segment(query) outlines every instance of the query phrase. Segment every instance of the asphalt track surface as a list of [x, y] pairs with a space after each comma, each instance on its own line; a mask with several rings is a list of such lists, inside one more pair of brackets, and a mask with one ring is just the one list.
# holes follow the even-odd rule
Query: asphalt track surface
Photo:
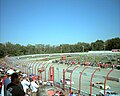
[[[39, 75], [38, 70], [40, 68], [43, 66], [47, 66], [48, 64], [48, 67], [46, 69], [46, 78], [48, 81], [48, 75], [49, 71], [48, 71], [51, 65], [54, 67], [54, 80], [55, 82], [59, 82], [63, 77], [63, 69], [65, 69], [69, 66], [68, 65], [55, 63], [34, 61], [20, 61], [19, 63], [21, 64], [18, 69], [20, 69], [20, 70], [30, 74], [32, 73], [38, 75]], [[92, 74], [93, 72], [97, 67], [89, 67], [89, 68], [85, 70], [82, 76], [81, 83], [81, 90], [85, 92], [87, 94], [91, 93], [90, 92], [90, 81], [89, 83]], [[101, 69], [96, 71], [95, 76], [94, 76], [92, 81], [95, 82], [104, 82], [105, 78], [104, 78], [111, 69], [111, 68], [109, 69]], [[72, 86], [76, 91], [78, 90], [79, 82], [80, 72], [86, 67], [82, 66], [79, 66], [73, 73], [72, 77], [72, 81], [76, 84], [73, 84]], [[111, 88], [111, 90], [113, 90], [118, 93], [120, 94], [120, 82], [113, 81], [107, 80], [107, 86], [108, 84]], [[109, 77], [118, 78], [116, 79], [120, 78], [120, 70], [114, 69], [109, 75]], [[94, 94], [98, 94], [101, 89], [93, 87], [92, 88], [92, 93]], [[70, 72], [66, 72], [66, 78], [70, 78]], [[72, 69], [76, 67], [76, 66], [77, 65], [73, 65], [67, 70], [74, 70]], [[42, 74], [43, 79], [43, 81], [45, 77], [44, 76], [44, 71]], [[13, 63], [11, 67], [15, 68], [15, 64], [14, 66]], [[27, 67], [23, 66], [26, 65], [27, 65]], [[32, 67], [32, 70], [29, 69]]]
[[[96, 68], [94, 67], [90, 67], [86, 69], [83, 73], [81, 81], [81, 90], [88, 94], [90, 93], [90, 81], [89, 83], [92, 74], [93, 72], [97, 67]], [[58, 64], [54, 64], [54, 73], [55, 71], [54, 75], [54, 77], [55, 75], [54, 80], [57, 82], [61, 81], [59, 80], [63, 78], [63, 69], [65, 69], [69, 66], [63, 64], [62, 66], [62, 64], [56, 65]], [[105, 78], [103, 77], [106, 77], [107, 73], [111, 70], [111, 68], [109, 69], [103, 69], [97, 70], [94, 76], [92, 81], [95, 82], [104, 82]], [[80, 72], [86, 67], [82, 66], [80, 66], [73, 72], [72, 76], [72, 80], [75, 84], [72, 85], [73, 89], [77, 90], [76, 91], [78, 90], [79, 82]], [[113, 90], [118, 93], [120, 94], [120, 82], [115, 81], [107, 80], [107, 86], [108, 84], [111, 88], [111, 90]], [[118, 70], [114, 69], [109, 75], [108, 77], [119, 78], [120, 78], [120, 70]], [[101, 89], [93, 87], [92, 88], [92, 93], [94, 94], [98, 94]], [[70, 72], [66, 72], [66, 78], [70, 78]], [[73, 66], [68, 69], [69, 70], [73, 70], [71, 69], [75, 68], [74, 64]], [[49, 75], [47, 74], [46, 74], [47, 76]], [[44, 77], [44, 72], [43, 75]]]

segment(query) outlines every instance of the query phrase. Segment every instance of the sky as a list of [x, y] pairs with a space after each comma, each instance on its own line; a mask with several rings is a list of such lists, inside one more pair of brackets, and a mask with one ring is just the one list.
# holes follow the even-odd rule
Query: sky
[[79, 42], [83, 42], [88, 43], [94, 42], [97, 40], [102, 40], [104, 41], [113, 38], [120, 37], [120, 0], [0, 0], [0, 42], [3, 43], [10, 42], [14, 44], [19, 44], [23, 45], [32, 44], [48, 44], [52, 45], [67, 44], [75, 44]]

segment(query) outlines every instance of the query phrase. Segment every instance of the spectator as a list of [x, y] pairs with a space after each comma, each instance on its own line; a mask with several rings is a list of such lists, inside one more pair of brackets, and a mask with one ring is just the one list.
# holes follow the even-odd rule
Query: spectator
[[1, 95], [2, 83], [2, 79], [4, 78], [0, 77], [0, 93]]
[[4, 82], [7, 77], [5, 74], [4, 77], [2, 79], [2, 87], [1, 92], [1, 96], [5, 96], [4, 93]]
[[59, 96], [65, 96], [62, 91], [60, 91]]
[[105, 67], [106, 68], [108, 68], [108, 64], [106, 62]]
[[73, 92], [72, 93], [71, 91], [70, 96], [73, 96]]
[[11, 83], [11, 76], [14, 72], [14, 70], [10, 69], [9, 69], [6, 74], [7, 74], [7, 78], [4, 80], [4, 96], [7, 96], [7, 92], [6, 89], [8, 84]]
[[30, 83], [29, 79], [26, 74], [25, 76], [24, 74], [23, 79], [21, 82], [22, 85], [25, 93], [26, 93], [26, 90], [29, 89]]
[[20, 81], [19, 82], [19, 77], [17, 73], [13, 73], [11, 76], [11, 83], [7, 85], [7, 96], [25, 96], [24, 89], [23, 91], [19, 85]]
[[36, 96], [39, 86], [36, 82], [36, 79], [32, 79], [30, 87], [32, 91], [32, 96]]
[[70, 96], [75, 96], [77, 95], [72, 93], [74, 92], [72, 92], [71, 91]]
[[114, 64], [111, 65], [112, 69], [116, 66]]
[[24, 90], [22, 84], [21, 83], [23, 79], [21, 75], [22, 74], [17, 73], [19, 74], [19, 82], [20, 80], [19, 85], [20, 86], [22, 90]]
[[78, 96], [75, 94], [71, 95], [74, 96]]

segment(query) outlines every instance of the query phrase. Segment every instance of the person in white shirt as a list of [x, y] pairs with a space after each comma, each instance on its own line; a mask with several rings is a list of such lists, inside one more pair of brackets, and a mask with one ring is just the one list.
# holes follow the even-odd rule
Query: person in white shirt
[[32, 79], [30, 87], [32, 91], [32, 96], [36, 96], [39, 86], [36, 82], [36, 79]]
[[26, 93], [26, 90], [29, 89], [30, 83], [29, 78], [26, 76], [24, 76], [22, 81], [21, 82], [22, 85], [25, 93]]

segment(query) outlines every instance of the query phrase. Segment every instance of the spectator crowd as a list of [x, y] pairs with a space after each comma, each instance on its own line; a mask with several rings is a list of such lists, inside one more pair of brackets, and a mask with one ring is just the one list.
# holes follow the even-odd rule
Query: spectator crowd
[[[53, 83], [49, 82], [51, 81], [46, 81], [46, 82], [41, 80], [38, 75], [37, 77], [35, 74], [29, 74], [29, 75], [25, 73], [18, 70], [12, 69], [14, 68], [0, 66], [0, 96], [42, 96], [40, 95], [39, 94], [39, 89], [43, 86], [41, 85], [53, 86]], [[62, 91], [57, 91], [59, 90], [55, 91], [54, 95], [47, 95], [50, 96], [65, 96]]]
[[22, 72], [18, 70], [12, 69], [14, 68], [6, 67], [7, 68], [0, 66], [0, 96], [36, 96], [37, 94], [37, 92], [39, 88], [40, 84], [39, 82], [40, 82], [37, 77], [38, 76], [32, 75], [28, 75], [23, 72]]

